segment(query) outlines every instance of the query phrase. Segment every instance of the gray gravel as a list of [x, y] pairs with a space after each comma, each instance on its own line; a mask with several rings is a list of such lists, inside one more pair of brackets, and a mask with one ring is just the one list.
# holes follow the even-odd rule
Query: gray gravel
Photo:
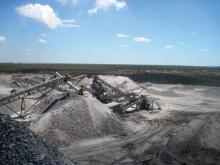
[[75, 163], [63, 157], [63, 155], [58, 152], [55, 148], [47, 144], [43, 139], [38, 137], [23, 124], [19, 122], [12, 119], [7, 115], [0, 114], [0, 164], [3, 165], [50, 165], [64, 165], [62, 164], [70, 165], [74, 165]]
[[[89, 98], [79, 96], [74, 94], [69, 96], [64, 99], [57, 101], [47, 112], [40, 115], [35, 122], [32, 122], [30, 128], [35, 132], [46, 138], [48, 142], [52, 143], [59, 147], [67, 146], [67, 145], [76, 140], [98, 137], [104, 136], [110, 134], [123, 134], [124, 129], [122, 125], [114, 114], [112, 114], [111, 110], [106, 107], [101, 107], [103, 106], [98, 100]], [[98, 108], [97, 106], [102, 106]], [[37, 111], [40, 112], [41, 110]]]
[[77, 101], [76, 101], [71, 98], [61, 102], [57, 104], [59, 104], [66, 105], [60, 109], [56, 112], [53, 113], [52, 122], [52, 127], [55, 128], [62, 130], [68, 134], [72, 139], [76, 139], [87, 138], [100, 135], [101, 133], [100, 131], [95, 128], [92, 118], [89, 112], [88, 107], [86, 104], [85, 100], [81, 99], [77, 99]]

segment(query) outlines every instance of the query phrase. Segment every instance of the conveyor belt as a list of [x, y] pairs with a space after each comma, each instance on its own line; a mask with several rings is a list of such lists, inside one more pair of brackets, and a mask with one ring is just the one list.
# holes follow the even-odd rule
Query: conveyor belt
[[34, 86], [19, 92], [14, 93], [4, 97], [0, 98], [0, 106], [3, 106], [4, 105], [12, 102], [23, 97], [27, 96], [39, 91], [40, 90], [41, 90], [45, 88], [52, 87], [56, 86], [64, 82], [65, 78], [66, 77], [60, 76], [62, 77], [56, 78], [54, 79]]
[[144, 100], [142, 99], [144, 98], [140, 97], [131, 102], [129, 102], [126, 104], [121, 104], [121, 110], [122, 112], [126, 112], [127, 109], [135, 105], [141, 104], [140, 103]]
[[120, 89], [113, 86], [102, 79], [97, 76], [96, 75], [96, 79], [102, 83], [103, 84], [107, 86], [112, 89], [112, 90], [117, 92], [118, 93], [125, 95], [123, 96], [127, 96], [129, 95], [125, 92], [121, 90]]

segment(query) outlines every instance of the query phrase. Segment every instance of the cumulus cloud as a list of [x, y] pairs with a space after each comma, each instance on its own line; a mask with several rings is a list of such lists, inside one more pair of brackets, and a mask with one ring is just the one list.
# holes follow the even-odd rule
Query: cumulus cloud
[[49, 5], [33, 4], [27, 4], [16, 8], [16, 11], [21, 15], [25, 17], [27, 17], [33, 19], [46, 25], [50, 28], [65, 27], [78, 27], [80, 26], [75, 24], [75, 20], [71, 19], [72, 20], [61, 20], [51, 7]]
[[125, 8], [126, 6], [127, 8], [127, 3], [125, 1], [115, 0], [96, 0], [96, 3], [94, 8], [88, 10], [88, 14], [94, 14], [98, 12], [98, 10], [107, 10], [111, 7], [115, 7], [117, 9], [115, 10], [120, 10]]
[[135, 37], [134, 40], [136, 42], [143, 43], [147, 42], [147, 43], [151, 42], [151, 39], [150, 38], [140, 37]]
[[98, 10], [97, 8], [93, 8], [88, 10], [88, 14], [93, 15], [91, 14], [96, 14]]
[[209, 49], [205, 48], [201, 49], [200, 48], [200, 52], [206, 53], [204, 52], [209, 52]]
[[84, 0], [54, 0], [56, 1], [62, 4], [62, 5], [69, 4], [71, 4], [76, 5], [80, 2]]
[[105, 10], [109, 8], [110, 7], [114, 7], [118, 10], [125, 8], [127, 5], [125, 1], [113, 0], [96, 0], [96, 7], [99, 9], [103, 9]]
[[116, 35], [118, 38], [127, 38], [129, 36], [126, 34], [120, 33]]
[[81, 26], [74, 23], [76, 22], [75, 19], [63, 19], [62, 21], [62, 25], [60, 26], [65, 27], [79, 27]]
[[38, 38], [37, 42], [38, 41], [40, 43], [45, 44], [49, 42], [47, 40], [42, 38]]
[[3, 36], [0, 36], [0, 44], [5, 42], [6, 40], [7, 39]]
[[163, 47], [166, 49], [170, 49], [174, 47], [174, 45], [170, 44], [168, 44]]

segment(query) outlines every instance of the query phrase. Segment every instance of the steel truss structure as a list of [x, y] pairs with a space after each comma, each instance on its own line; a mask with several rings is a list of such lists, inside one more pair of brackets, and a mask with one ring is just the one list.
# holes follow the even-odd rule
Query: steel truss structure
[[[93, 80], [92, 89], [92, 94], [103, 103], [109, 103], [114, 101], [119, 103], [120, 107], [119, 111], [122, 113], [125, 113], [140, 110], [156, 110], [154, 109], [160, 110], [161, 108], [159, 104], [155, 101], [155, 99], [150, 98], [145, 95], [140, 95], [140, 94], [143, 90], [138, 94], [132, 93], [128, 93], [118, 88], [122, 85], [120, 83], [119, 86], [115, 87], [109, 83], [105, 81], [98, 76], [94, 76]], [[124, 84], [125, 82], [121, 83]]]
[[[54, 90], [56, 88], [60, 89], [59, 88], [59, 85], [63, 84], [67, 84], [74, 90], [78, 92], [79, 89], [68, 80], [78, 79], [84, 76], [80, 76], [71, 78], [67, 76], [63, 76], [56, 72], [57, 77], [37, 85], [35, 85], [32, 87], [30, 87], [21, 91], [17, 92], [14, 90], [8, 95], [4, 97], [0, 98], [0, 106], [5, 106], [10, 110], [12, 111], [20, 117], [22, 117], [26, 116], [30, 109], [31, 109], [39, 102], [44, 98], [48, 96], [48, 94]], [[20, 99], [21, 101], [20, 113], [16, 112], [14, 109], [9, 106], [9, 104]], [[36, 100], [35, 103], [28, 108], [26, 107], [25, 100], [27, 99], [31, 99]], [[40, 96], [34, 97], [28, 97], [35, 94], [40, 94]], [[60, 91], [62, 89], [61, 87]]]

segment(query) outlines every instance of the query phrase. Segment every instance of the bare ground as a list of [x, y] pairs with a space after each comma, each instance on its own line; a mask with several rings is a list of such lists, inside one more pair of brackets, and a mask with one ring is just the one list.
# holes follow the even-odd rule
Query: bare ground
[[[43, 116], [38, 116], [32, 126], [32, 130], [40, 134], [50, 142], [56, 144], [59, 149], [68, 157], [76, 161], [80, 164], [92, 164], [96, 165], [107, 164], [138, 164], [161, 165], [173, 165], [209, 164], [216, 165], [220, 164], [220, 101], [220, 88], [214, 87], [175, 85], [153, 85], [149, 87], [143, 93], [158, 99], [163, 110], [155, 112], [140, 111], [133, 113], [121, 115], [112, 113], [108, 107], [112, 105], [104, 105], [89, 96], [72, 100], [71, 102], [71, 98], [57, 103], [47, 112]], [[127, 78], [111, 76], [102, 76], [103, 79], [116, 86], [125, 81], [129, 81], [122, 89], [130, 91], [138, 86]], [[54, 123], [58, 118], [60, 123], [48, 124], [49, 120], [38, 122], [38, 119], [49, 119], [51, 114], [56, 116], [53, 121]], [[8, 88], [3, 77], [0, 77], [0, 94], [3, 89]], [[65, 121], [71, 121], [69, 126], [65, 127], [59, 127], [58, 124], [63, 124], [60, 116], [64, 116]], [[39, 131], [40, 125], [47, 129], [50, 132]], [[60, 143], [59, 139], [69, 142], [66, 144]], [[91, 83], [91, 80], [85, 80], [85, 84]], [[148, 84], [143, 83], [139, 86], [144, 87]], [[51, 140], [58, 136], [58, 141]], [[70, 130], [73, 131], [69, 134], [64, 134]], [[86, 115], [86, 119], [81, 117], [83, 111], [84, 118]], [[89, 134], [90, 130], [95, 134]], [[64, 112], [68, 112], [65, 116]], [[104, 132], [107, 128], [108, 132]]]

